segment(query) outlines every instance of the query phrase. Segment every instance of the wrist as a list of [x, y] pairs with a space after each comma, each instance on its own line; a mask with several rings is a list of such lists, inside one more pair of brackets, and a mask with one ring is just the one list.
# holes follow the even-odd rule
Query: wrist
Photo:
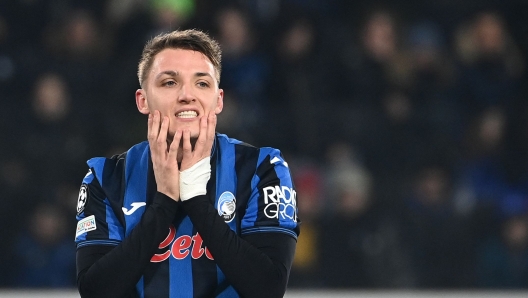
[[196, 196], [200, 195], [204, 195], [207, 193], [206, 188], [211, 175], [210, 157], [206, 157], [198, 162], [190, 168], [180, 172], [180, 199], [184, 201]]
[[180, 199], [180, 198], [179, 194], [166, 189], [160, 188], [159, 189], [158, 187], [157, 192], [162, 194], [171, 199], [175, 201], [179, 201]]

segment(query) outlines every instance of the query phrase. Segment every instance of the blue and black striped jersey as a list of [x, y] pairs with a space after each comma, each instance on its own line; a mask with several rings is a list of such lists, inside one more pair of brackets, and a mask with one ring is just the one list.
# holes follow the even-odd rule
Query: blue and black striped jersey
[[[231, 230], [241, 237], [257, 233], [280, 233], [296, 238], [299, 232], [295, 191], [288, 166], [279, 150], [267, 147], [257, 148], [217, 133], [211, 158], [211, 177], [207, 186], [207, 197], [218, 213]], [[148, 142], [141, 142], [124, 153], [110, 158], [94, 158], [87, 161], [90, 169], [81, 186], [77, 210], [77, 228], [75, 240], [78, 248], [97, 245], [116, 246], [128, 237], [140, 220], [147, 207], [151, 204], [156, 193], [156, 185], [153, 171]], [[210, 296], [212, 292], [217, 297], [239, 297], [238, 293], [228, 281], [191, 220], [183, 208], [179, 208], [167, 232], [166, 238], [162, 241], [136, 285], [136, 291], [139, 297], [199, 297]]]

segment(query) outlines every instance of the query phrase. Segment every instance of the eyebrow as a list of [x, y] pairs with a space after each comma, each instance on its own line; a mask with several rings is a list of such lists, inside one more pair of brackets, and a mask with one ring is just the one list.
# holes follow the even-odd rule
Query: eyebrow
[[[156, 80], [160, 78], [163, 75], [167, 75], [173, 77], [175, 77], [179, 75], [179, 72], [171, 70], [167, 70], [159, 73], [156, 76]], [[207, 76], [211, 78], [213, 78], [210, 73], [204, 72], [198, 72], [193, 75], [197, 77], [202, 77]]]
[[156, 80], [158, 80], [162, 75], [166, 75], [174, 77], [178, 76], [180, 74], [176, 71], [169, 70], [161, 72], [156, 75]]
[[202, 72], [198, 72], [194, 74], [196, 75], [194, 76], [200, 77], [207, 76], [211, 78], [214, 78], [208, 73]]

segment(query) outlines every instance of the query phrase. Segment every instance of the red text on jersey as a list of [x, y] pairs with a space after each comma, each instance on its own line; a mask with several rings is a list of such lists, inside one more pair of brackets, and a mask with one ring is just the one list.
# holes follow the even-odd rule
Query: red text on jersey
[[164, 249], [170, 247], [170, 249], [168, 249], [162, 253], [156, 254], [151, 258], [151, 262], [162, 262], [168, 259], [172, 255], [176, 259], [181, 260], [185, 258], [190, 254], [193, 259], [197, 259], [201, 257], [205, 254], [208, 259], [213, 260], [212, 255], [206, 247], [202, 247], [203, 243], [201, 236], [197, 233], [192, 237], [188, 235], [183, 235], [175, 239], [176, 235], [176, 229], [172, 224], [169, 228], [169, 233], [167, 237], [159, 244], [159, 249]]

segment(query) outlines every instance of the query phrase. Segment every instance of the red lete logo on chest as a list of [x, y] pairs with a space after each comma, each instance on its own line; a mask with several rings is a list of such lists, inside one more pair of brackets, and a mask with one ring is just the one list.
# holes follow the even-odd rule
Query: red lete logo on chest
[[188, 235], [183, 235], [175, 239], [176, 235], [176, 229], [172, 224], [169, 228], [169, 233], [167, 237], [159, 244], [159, 249], [164, 249], [170, 247], [170, 249], [168, 249], [164, 252], [160, 254], [156, 254], [151, 258], [151, 262], [162, 262], [168, 259], [172, 255], [176, 259], [181, 260], [185, 258], [190, 254], [193, 259], [197, 259], [201, 257], [205, 254], [208, 259], [213, 260], [212, 255], [206, 247], [202, 247], [203, 243], [201, 236], [197, 233], [192, 237]]

